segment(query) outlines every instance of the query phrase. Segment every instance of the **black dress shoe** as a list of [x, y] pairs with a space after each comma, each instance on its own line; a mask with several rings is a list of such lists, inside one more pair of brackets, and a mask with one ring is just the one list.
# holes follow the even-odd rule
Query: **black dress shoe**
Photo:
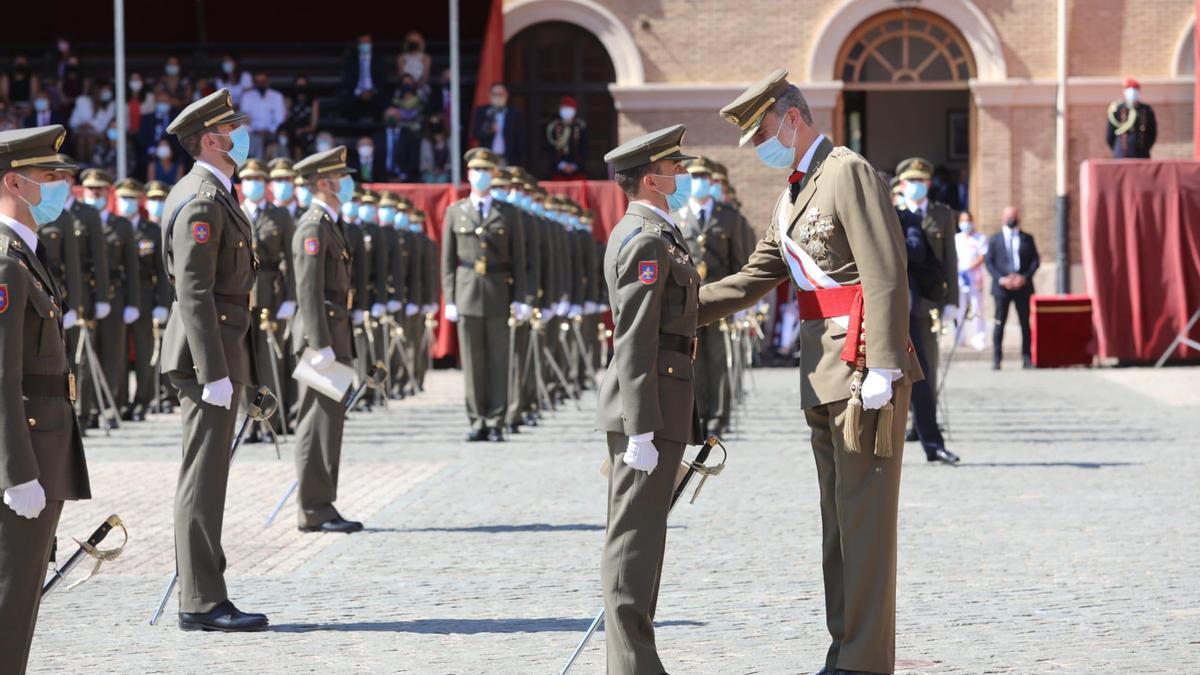
[[944, 448], [938, 448], [932, 453], [927, 454], [927, 461], [932, 462], [940, 462], [951, 465], [957, 465], [960, 461], [960, 457]]
[[100, 427], [98, 416], [94, 415], [87, 415], [81, 422], [81, 426], [86, 429], [99, 429]]
[[1023, 358], [1023, 369], [1032, 369], [1034, 366], [1032, 360], [1028, 355]]
[[523, 418], [524, 420], [524, 424], [531, 427], [535, 427], [539, 425], [538, 424], [537, 415], [534, 413], [526, 413]]
[[471, 442], [479, 442], [488, 440], [488, 431], [485, 427], [480, 429], [471, 431], [466, 434], [466, 441]]
[[919, 440], [917, 432], [915, 428], [911, 428], [906, 432], [905, 439], [906, 442], [914, 442]]
[[299, 531], [304, 532], [351, 533], [361, 531], [364, 525], [360, 522], [347, 520], [339, 515], [332, 519], [318, 525], [312, 526], [299, 526]]
[[520, 434], [520, 424], [510, 424], [506, 426], [508, 433], [513, 434]]
[[270, 623], [264, 614], [247, 613], [239, 611], [230, 601], [226, 600], [207, 613], [179, 613], [179, 627], [186, 631], [252, 632], [265, 630]]
[[495, 442], [501, 442], [505, 441], [504, 435], [499, 427], [495, 427], [488, 430], [487, 440]]
[[130, 408], [123, 411], [120, 417], [121, 421], [125, 421], [130, 422], [134, 421], [133, 417], [134, 415], [132, 408]]

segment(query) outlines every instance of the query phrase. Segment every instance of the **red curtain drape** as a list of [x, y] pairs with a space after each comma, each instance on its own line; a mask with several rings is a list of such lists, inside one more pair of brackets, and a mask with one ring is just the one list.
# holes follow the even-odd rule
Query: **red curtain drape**
[[[502, 82], [504, 78], [504, 36], [502, 0], [492, 0], [480, 54], [480, 60], [475, 89], [471, 119], [474, 117], [473, 109], [489, 105], [491, 86], [496, 82]], [[478, 146], [478, 140], [473, 136], [474, 130], [470, 128], [470, 147]]]
[[[1093, 314], [1099, 356], [1132, 361], [1152, 361], [1158, 359], [1200, 305], [1200, 161], [1087, 160], [1081, 166], [1081, 247], [1088, 292], [1094, 301]], [[1180, 345], [1171, 358], [1197, 358]], [[1192, 330], [1191, 339], [1200, 339], [1200, 324]]]

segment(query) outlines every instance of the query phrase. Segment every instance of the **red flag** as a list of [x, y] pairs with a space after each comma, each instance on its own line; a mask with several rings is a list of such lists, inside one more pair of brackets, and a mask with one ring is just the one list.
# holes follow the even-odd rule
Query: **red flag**
[[[494, 83], [504, 81], [504, 36], [502, 0], [492, 0], [484, 35], [480, 57], [480, 63], [476, 81], [476, 87], [472, 110], [490, 105], [490, 88]], [[479, 144], [471, 129], [469, 146], [476, 148]], [[474, 113], [470, 119], [474, 119]]]

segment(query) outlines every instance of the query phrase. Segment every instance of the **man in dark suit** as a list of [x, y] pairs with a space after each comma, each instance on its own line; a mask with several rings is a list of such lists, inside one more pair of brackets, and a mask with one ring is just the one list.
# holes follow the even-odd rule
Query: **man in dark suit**
[[385, 180], [384, 158], [370, 136], [361, 136], [357, 142], [356, 149], [349, 153], [347, 165], [358, 177], [361, 182], [368, 183], [381, 182]]
[[1140, 101], [1140, 83], [1132, 78], [1125, 81], [1122, 100], [1111, 102], [1107, 112], [1106, 141], [1115, 159], [1132, 158], [1148, 159], [1157, 135], [1156, 119], [1152, 107]]
[[508, 106], [508, 90], [504, 84], [497, 82], [491, 86], [490, 105], [476, 109], [472, 127], [472, 136], [480, 142], [481, 146], [490, 149], [499, 159], [502, 166], [518, 166], [523, 164], [523, 153], [525, 141], [523, 121], [519, 111]]
[[384, 103], [384, 88], [386, 77], [382, 61], [374, 52], [372, 38], [368, 33], [359, 36], [356, 49], [347, 56], [343, 72], [342, 97], [344, 112], [348, 118], [355, 120], [376, 115]]
[[385, 128], [374, 137], [374, 153], [381, 165], [380, 180], [391, 182], [418, 182], [420, 178], [420, 136], [410, 128], [401, 124], [400, 112], [399, 108], [389, 107], [385, 113]]
[[1023, 365], [1027, 368], [1032, 366], [1029, 316], [1030, 312], [1030, 299], [1033, 293], [1033, 276], [1041, 263], [1033, 237], [1019, 230], [1019, 215], [1016, 207], [1010, 206], [1004, 209], [1002, 230], [989, 238], [985, 261], [986, 266], [993, 279], [992, 292], [996, 305], [994, 336], [993, 370], [999, 370], [1001, 361], [1003, 332], [1008, 315], [1010, 303], [1015, 305], [1021, 326]]
[[62, 113], [53, 109], [47, 94], [42, 91], [34, 100], [34, 109], [23, 121], [23, 128], [28, 128], [58, 125], [66, 127], [67, 119]]

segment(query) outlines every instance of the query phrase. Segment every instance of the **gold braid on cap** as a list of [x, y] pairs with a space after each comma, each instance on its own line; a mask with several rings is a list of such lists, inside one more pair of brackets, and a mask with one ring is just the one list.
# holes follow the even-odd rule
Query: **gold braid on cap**
[[15, 169], [24, 166], [44, 163], [61, 161], [58, 155], [54, 154], [55, 155], [42, 156], [11, 161], [10, 166], [11, 169]]
[[760, 105], [752, 115], [748, 117], [744, 123], [738, 124], [741, 129], [745, 130], [752, 126], [764, 115], [768, 108], [776, 102], [776, 97], [770, 97]]
[[232, 109], [231, 109], [217, 116], [204, 122], [204, 127], [206, 128], [212, 125], [220, 123], [220, 121], [236, 114]]

